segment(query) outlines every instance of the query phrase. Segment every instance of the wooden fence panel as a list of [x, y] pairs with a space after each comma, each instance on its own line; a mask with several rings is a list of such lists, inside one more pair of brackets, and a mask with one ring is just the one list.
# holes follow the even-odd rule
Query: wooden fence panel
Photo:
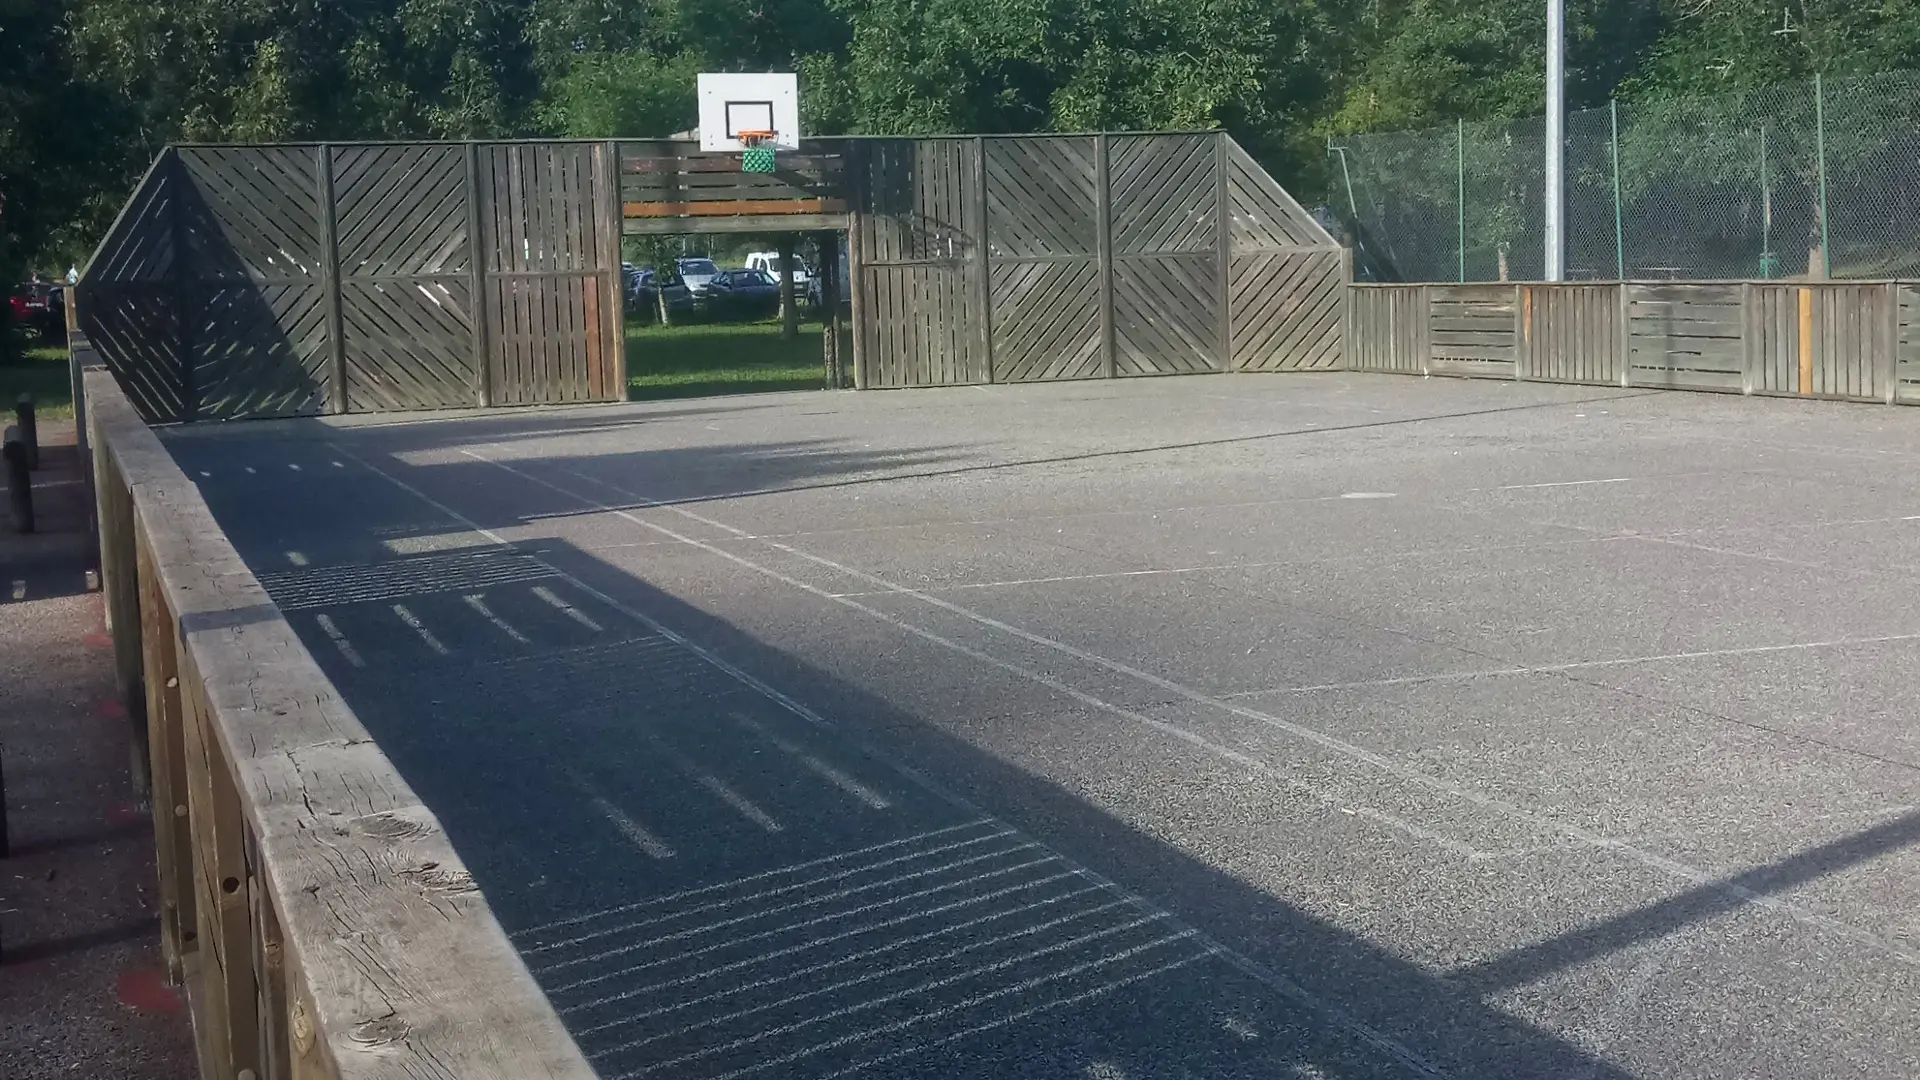
[[1213, 135], [1110, 136], [1110, 190], [1113, 266], [1114, 372], [1120, 376], [1172, 374], [1227, 370], [1225, 332], [1227, 277], [1222, 245], [1220, 150]]
[[187, 411], [181, 292], [175, 211], [185, 179], [171, 150], [158, 157], [95, 251], [76, 291], [76, 318], [143, 418], [152, 423], [182, 419]]
[[1863, 400], [1887, 400], [1887, 384], [1897, 348], [1895, 317], [1896, 299], [1887, 286], [1876, 284], [1821, 284], [1813, 295], [1813, 321], [1812, 394], [1819, 396]]
[[1632, 386], [1679, 389], [1740, 391], [1745, 379], [1745, 311], [1741, 284], [1662, 284], [1634, 283], [1627, 286], [1630, 380]]
[[1518, 293], [1516, 286], [1472, 285], [1429, 290], [1429, 329], [1430, 373], [1477, 377], [1514, 378], [1519, 352]]
[[1216, 252], [1220, 241], [1217, 171], [1219, 160], [1216, 137], [1210, 134], [1118, 135], [1110, 137], [1110, 165], [1113, 241], [1115, 257]]
[[1224, 297], [1219, 285], [1218, 259], [1212, 253], [1117, 260], [1114, 270], [1115, 373], [1128, 376], [1192, 373], [1225, 370], [1219, 347], [1219, 328]]
[[1337, 241], [1283, 188], [1236, 143], [1228, 146], [1228, 191], [1231, 220], [1231, 241], [1235, 251], [1338, 247]]
[[1903, 283], [1898, 286], [1898, 318], [1896, 368], [1896, 400], [1902, 402], [1920, 402], [1920, 285]]
[[982, 143], [991, 327], [992, 379], [999, 382], [1094, 378], [1106, 374], [1101, 335], [1102, 276], [1100, 258], [1101, 199], [1097, 139], [1089, 137], [986, 139]]
[[1745, 387], [1752, 392], [1771, 394], [1799, 394], [1801, 344], [1801, 306], [1803, 287], [1782, 284], [1756, 283], [1748, 287], [1749, 307], [1746, 325], [1748, 366]]
[[608, 279], [619, 274], [617, 245], [608, 243], [611, 172], [602, 148], [588, 143], [495, 144], [481, 149], [482, 242], [488, 378], [494, 404], [532, 404], [624, 400], [626, 387], [617, 385], [619, 344], [613, 338], [617, 312], [608, 301]]
[[1258, 371], [1331, 370], [1340, 367], [1348, 297], [1348, 271], [1344, 253], [1338, 249], [1275, 251], [1233, 255], [1229, 261], [1229, 296], [1234, 370]]
[[1615, 284], [1520, 285], [1522, 339], [1517, 374], [1521, 379], [1617, 386], [1621, 379], [1620, 286]]
[[473, 345], [473, 239], [469, 234], [465, 149], [453, 144], [344, 146], [331, 151], [347, 409], [355, 412], [456, 407], [480, 404], [479, 378]]
[[879, 140], [864, 147], [857, 206], [864, 212], [855, 240], [860, 274], [853, 287], [862, 290], [859, 360], [863, 368], [863, 387], [892, 387], [975, 384], [990, 381], [982, 321], [986, 317], [975, 260], [983, 257], [977, 223], [982, 217], [979, 143], [974, 139]]
[[185, 147], [177, 152], [184, 177], [175, 225], [184, 254], [182, 262], [188, 419], [223, 419], [314, 414], [332, 409], [326, 289], [322, 276], [325, 230], [319, 152], [315, 147]]
[[1367, 285], [1350, 287], [1347, 345], [1350, 369], [1405, 374], [1425, 374], [1429, 361], [1427, 334], [1430, 320], [1424, 285]]

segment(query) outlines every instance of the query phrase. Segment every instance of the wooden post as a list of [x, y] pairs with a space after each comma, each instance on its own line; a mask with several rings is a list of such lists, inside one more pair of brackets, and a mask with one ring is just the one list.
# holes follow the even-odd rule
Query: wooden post
[[1517, 382], [1523, 378], [1531, 349], [1534, 295], [1532, 286], [1518, 283], [1515, 287], [1515, 333], [1514, 378]]
[[820, 232], [815, 234], [816, 246], [819, 252], [815, 272], [818, 277], [822, 328], [822, 343], [825, 384], [828, 389], [841, 389], [844, 384], [844, 360], [840, 351], [840, 308], [838, 292], [840, 274], [838, 233]]
[[1617, 313], [1617, 326], [1619, 377], [1619, 384], [1623, 389], [1631, 386], [1631, 355], [1630, 286], [1628, 282], [1623, 281], [1618, 284]]
[[101, 557], [101, 587], [105, 598], [104, 611], [113, 647], [118, 696], [126, 708], [131, 729], [131, 780], [137, 804], [145, 805], [150, 791], [150, 765], [148, 752], [136, 551], [134, 545], [133, 498], [103, 438], [95, 443], [95, 471]]
[[866, 219], [870, 202], [867, 171], [870, 167], [866, 145], [857, 141], [852, 144], [847, 178], [849, 202], [848, 255], [848, 276], [852, 338], [853, 383], [856, 389], [865, 389], [868, 382], [868, 337], [871, 315], [866, 301], [865, 262], [862, 249], [866, 238]]
[[1229, 179], [1231, 143], [1227, 134], [1222, 131], [1215, 134], [1215, 178], [1217, 266], [1217, 284], [1220, 306], [1218, 331], [1219, 371], [1233, 371], [1232, 314], [1230, 271], [1232, 221]]
[[1798, 292], [1798, 393], [1802, 396], [1810, 396], [1813, 392], [1813, 288], [1801, 287]]
[[475, 373], [477, 403], [484, 408], [493, 405], [492, 376], [489, 355], [489, 325], [495, 311], [494, 299], [489, 295], [488, 274], [490, 253], [483, 243], [485, 214], [484, 187], [480, 181], [479, 145], [469, 141], [465, 146], [465, 177], [468, 226], [471, 300], [469, 305], [472, 321], [472, 357]]
[[258, 997], [253, 975], [250, 895], [253, 883], [246, 861], [246, 838], [243, 812], [235, 778], [220, 742], [199, 674], [193, 667], [191, 654], [182, 652], [180, 666], [184, 686], [186, 760], [195, 870], [190, 887], [198, 890], [197, 926], [207, 1025], [205, 1035], [216, 1079], [236, 1080], [246, 1069], [260, 1075]]
[[1418, 287], [1417, 319], [1415, 336], [1422, 377], [1430, 377], [1432, 373], [1431, 324], [1432, 319], [1430, 287], [1423, 284]]
[[972, 233], [974, 241], [971, 252], [973, 279], [971, 283], [974, 300], [976, 343], [981, 352], [987, 384], [995, 383], [992, 324], [991, 255], [987, 201], [986, 144], [983, 135], [973, 138], [973, 184], [975, 195], [968, 231]]
[[780, 270], [778, 280], [782, 341], [792, 341], [798, 339], [798, 310], [795, 302], [793, 265], [796, 247], [794, 233], [784, 232], [777, 235], [776, 249]]
[[8, 485], [10, 519], [14, 531], [21, 534], [30, 534], [36, 531], [36, 524], [32, 496], [29, 460], [26, 445], [17, 428], [9, 427], [4, 431], [3, 453]]
[[336, 203], [330, 144], [322, 143], [315, 148], [318, 181], [322, 299], [327, 333], [329, 385], [327, 389], [328, 412], [342, 415], [349, 408], [345, 349], [342, 288], [340, 283]]
[[603, 205], [605, 218], [600, 240], [609, 253], [609, 276], [610, 310], [607, 354], [613, 384], [607, 397], [614, 401], [626, 401], [630, 393], [626, 353], [625, 307], [626, 285], [621, 247], [624, 233], [624, 213], [621, 158], [619, 144], [609, 139], [601, 150], [605, 157], [603, 166], [606, 183]]
[[1111, 378], [1117, 377], [1117, 348], [1114, 313], [1114, 266], [1111, 209], [1110, 136], [1105, 133], [1095, 135], [1095, 204], [1100, 346], [1104, 377]]
[[[197, 283], [193, 278], [194, 267], [180, 205], [193, 187], [178, 148], [166, 151], [172, 155], [171, 170], [174, 186], [174, 197], [168, 210], [168, 220], [172, 236], [173, 264], [171, 270], [174, 285], [176, 325], [178, 329], [181, 398], [179, 420], [184, 423], [195, 421], [197, 414], [197, 389], [194, 378], [192, 327], [195, 315], [193, 304]], [[192, 197], [198, 201], [198, 193]]]
[[26, 450], [28, 469], [37, 471], [40, 466], [35, 404], [31, 393], [21, 393], [15, 404], [16, 423]]
[[144, 530], [136, 520], [136, 544], [144, 674], [147, 694], [148, 744], [152, 762], [152, 799], [162, 956], [171, 985], [181, 986], [185, 977], [185, 955], [191, 951], [196, 924], [196, 908], [191, 883], [192, 843], [186, 793], [186, 767], [182, 737], [181, 693], [177, 657], [177, 625], [168, 610]]
[[1899, 372], [1900, 324], [1900, 286], [1898, 282], [1888, 282], [1883, 287], [1886, 293], [1887, 315], [1885, 349], [1880, 360], [1880, 375], [1885, 404], [1896, 404]]
[[1757, 359], [1756, 340], [1759, 336], [1759, 321], [1755, 305], [1755, 294], [1752, 282], [1741, 282], [1742, 335], [1741, 340], [1741, 391], [1743, 395], [1751, 395], [1755, 390]]

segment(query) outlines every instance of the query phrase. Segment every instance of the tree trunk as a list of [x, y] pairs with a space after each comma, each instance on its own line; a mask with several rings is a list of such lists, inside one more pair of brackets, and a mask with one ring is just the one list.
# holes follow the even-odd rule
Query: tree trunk
[[798, 336], [798, 313], [794, 295], [794, 254], [796, 245], [793, 233], [782, 233], [778, 239], [777, 248], [780, 268], [779, 281], [779, 296], [782, 325], [781, 336], [783, 340], [796, 340]]
[[656, 274], [655, 285], [655, 296], [659, 320], [662, 327], [671, 327], [671, 317], [665, 295], [665, 286]]

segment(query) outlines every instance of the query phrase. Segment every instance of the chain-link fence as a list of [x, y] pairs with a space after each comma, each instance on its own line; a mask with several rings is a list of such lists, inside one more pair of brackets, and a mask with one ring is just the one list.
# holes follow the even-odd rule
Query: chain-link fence
[[[1920, 276], [1920, 73], [1900, 72], [1848, 79], [1824, 79], [1715, 96], [1625, 100], [1568, 115], [1566, 127], [1566, 265], [1569, 279], [1728, 279], [1796, 277], [1875, 278]], [[1514, 121], [1466, 123], [1418, 131], [1345, 136], [1331, 142], [1329, 205], [1352, 236], [1360, 278], [1392, 281], [1538, 280], [1543, 271], [1544, 122], [1538, 117]]]

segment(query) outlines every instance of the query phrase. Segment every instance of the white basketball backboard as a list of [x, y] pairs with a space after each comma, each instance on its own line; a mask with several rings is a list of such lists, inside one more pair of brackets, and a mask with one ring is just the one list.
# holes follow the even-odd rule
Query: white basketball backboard
[[698, 75], [699, 133], [703, 152], [730, 152], [744, 149], [736, 134], [744, 130], [774, 130], [774, 145], [781, 150], [799, 150], [800, 134], [797, 77], [794, 73], [702, 73]]

